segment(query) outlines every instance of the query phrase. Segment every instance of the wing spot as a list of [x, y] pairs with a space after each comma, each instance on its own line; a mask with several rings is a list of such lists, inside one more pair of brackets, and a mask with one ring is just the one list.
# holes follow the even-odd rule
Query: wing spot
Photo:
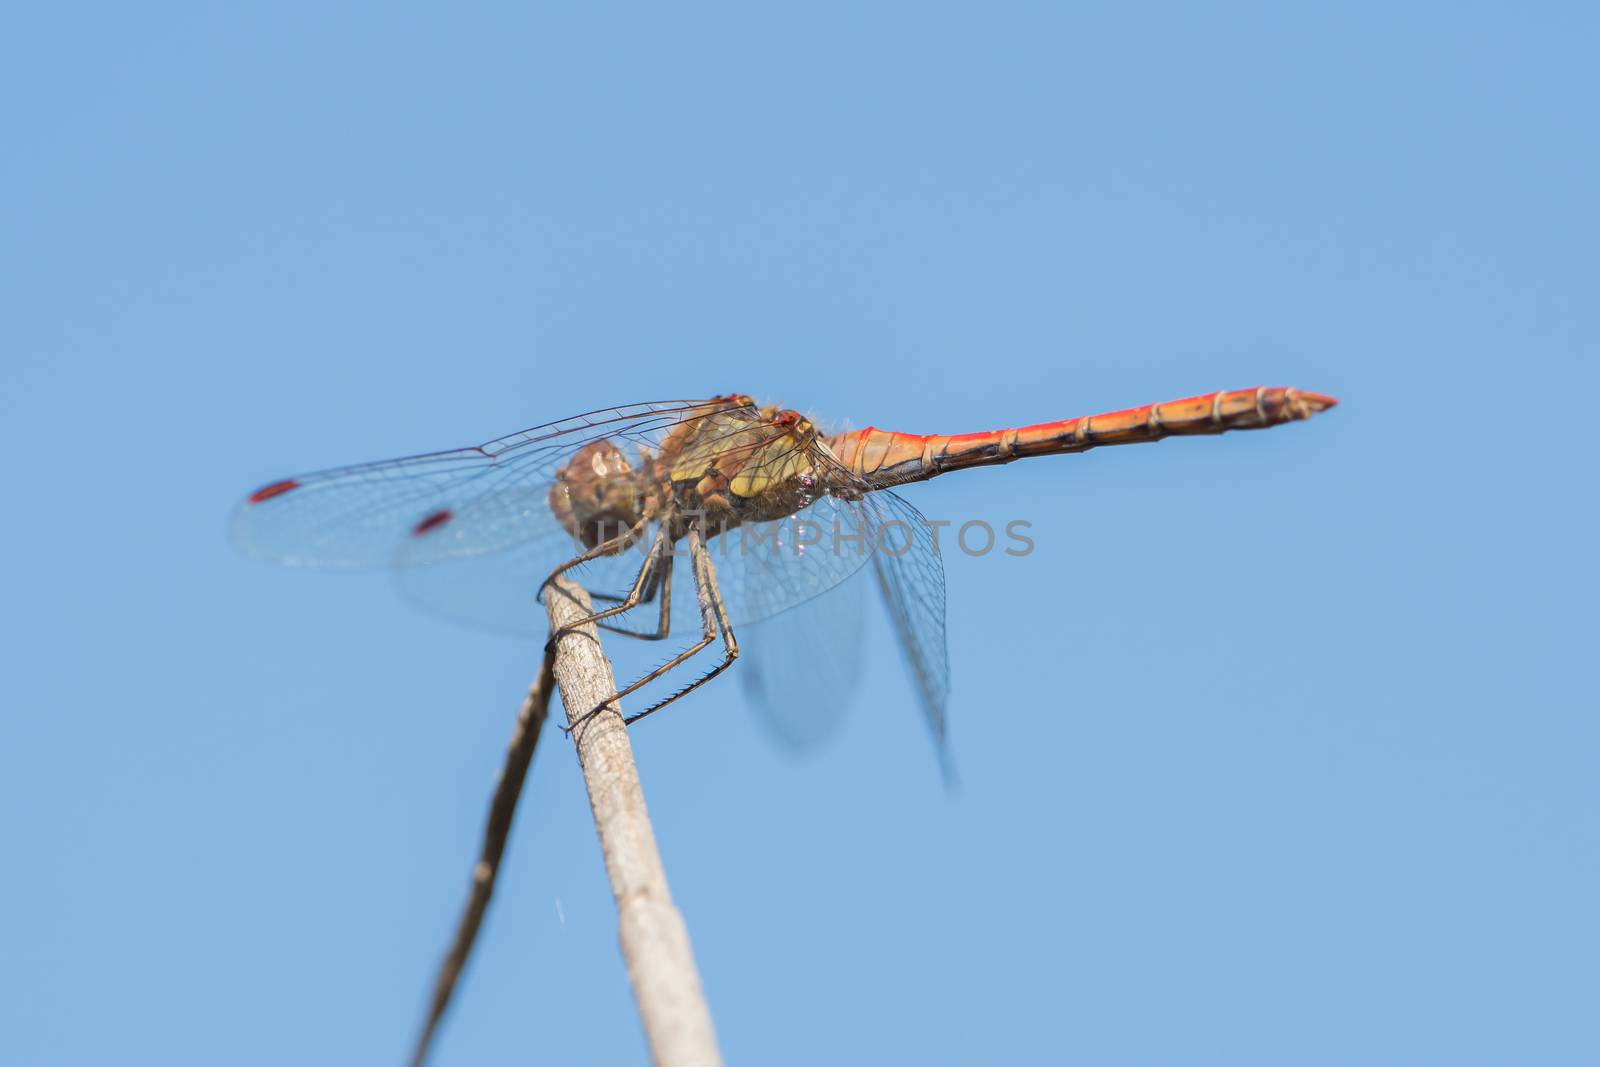
[[448, 523], [453, 517], [453, 512], [449, 509], [441, 509], [426, 516], [417, 523], [413, 529], [412, 535], [420, 537]]
[[300, 483], [293, 479], [285, 479], [265, 486], [257, 490], [248, 497], [247, 502], [251, 504], [258, 504], [298, 488]]

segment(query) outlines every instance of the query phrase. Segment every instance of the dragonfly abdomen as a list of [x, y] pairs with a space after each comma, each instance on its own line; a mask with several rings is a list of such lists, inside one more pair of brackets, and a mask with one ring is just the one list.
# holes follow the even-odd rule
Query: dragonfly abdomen
[[839, 436], [832, 443], [833, 450], [851, 470], [873, 485], [884, 486], [924, 480], [952, 470], [1006, 463], [1024, 457], [1076, 453], [1100, 446], [1149, 442], [1176, 435], [1208, 435], [1239, 429], [1259, 429], [1303, 419], [1337, 404], [1333, 397], [1286, 387], [1261, 387], [1212, 393], [1096, 415], [963, 435], [915, 435], [868, 429]]

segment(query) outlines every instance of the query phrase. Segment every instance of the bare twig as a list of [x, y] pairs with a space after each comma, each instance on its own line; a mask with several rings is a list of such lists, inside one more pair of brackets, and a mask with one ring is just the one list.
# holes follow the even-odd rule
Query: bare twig
[[434, 1034], [450, 1002], [456, 983], [469, 955], [491, 897], [518, 799], [544, 722], [553, 688], [554, 653], [546, 652], [538, 678], [529, 691], [521, 707], [487, 817], [479, 860], [474, 868], [468, 899], [459, 921], [453, 944], [440, 966], [428, 1015], [414, 1049], [411, 1067], [420, 1067], [426, 1060]]
[[[671, 898], [647, 813], [626, 727], [615, 704], [591, 715], [617, 689], [610, 664], [600, 646], [592, 624], [567, 634], [556, 642], [554, 673], [576, 744], [609, 877], [619, 912], [619, 939], [655, 1067], [713, 1067], [721, 1063], [711, 1018], [701, 989], [686, 926]], [[561, 578], [547, 587], [546, 602], [553, 632], [559, 632], [592, 612], [586, 592]]]

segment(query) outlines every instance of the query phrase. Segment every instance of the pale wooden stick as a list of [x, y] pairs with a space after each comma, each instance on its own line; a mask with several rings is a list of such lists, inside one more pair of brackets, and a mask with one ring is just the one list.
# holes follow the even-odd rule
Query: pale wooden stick
[[479, 860], [474, 868], [469, 896], [460, 918], [454, 942], [440, 966], [428, 1014], [413, 1051], [412, 1067], [423, 1067], [436, 1031], [446, 1011], [460, 975], [471, 950], [490, 901], [520, 793], [546, 716], [553, 689], [553, 654], [546, 651], [538, 678], [530, 689], [520, 709], [486, 822]]
[[[619, 938], [653, 1062], [658, 1067], [716, 1067], [722, 1063], [709, 1011], [704, 999], [685, 922], [672, 901], [646, 809], [626, 727], [615, 704], [591, 714], [617, 690], [611, 665], [602, 651], [595, 628], [591, 624], [567, 634], [557, 641], [554, 671], [583, 772], [610, 882], [619, 909]], [[562, 577], [548, 585], [545, 597], [553, 633], [591, 614], [589, 595]]]

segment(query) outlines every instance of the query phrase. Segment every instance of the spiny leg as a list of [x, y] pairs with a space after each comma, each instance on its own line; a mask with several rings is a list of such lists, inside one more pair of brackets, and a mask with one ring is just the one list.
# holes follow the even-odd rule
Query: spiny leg
[[[710, 561], [699, 532], [691, 528], [689, 535], [691, 564], [702, 621], [702, 637], [697, 642], [646, 674], [563, 728], [564, 733], [570, 734], [616, 701], [669, 672], [707, 647], [717, 636], [719, 617], [725, 618], [725, 613], [720, 611], [720, 595], [713, 597], [710, 589], [715, 580], [714, 573], [708, 570]], [[634, 719], [657, 710], [677, 697], [680, 693], [652, 707]], [[703, 678], [681, 692], [688, 692], [707, 679]], [[725, 663], [706, 678], [725, 669]]]
[[474, 867], [469, 896], [458, 923], [453, 941], [438, 970], [428, 1014], [413, 1051], [412, 1067], [421, 1067], [427, 1057], [433, 1037], [448, 1005], [471, 950], [490, 901], [518, 800], [547, 713], [549, 700], [554, 687], [552, 654], [546, 654], [537, 680], [522, 704], [486, 819], [479, 858]]
[[596, 625], [608, 632], [641, 640], [662, 640], [670, 635], [671, 593], [674, 563], [674, 556], [669, 546], [663, 553], [651, 577], [650, 582], [641, 599], [641, 603], [650, 603], [659, 594], [657, 630], [651, 633], [643, 633], [624, 629], [601, 622]]
[[[653, 572], [641, 599], [641, 604], [654, 604], [660, 584], [661, 569]], [[609, 604], [621, 603], [627, 598], [623, 595], [599, 592], [590, 592], [591, 601], [605, 602]], [[631, 631], [623, 630], [607, 625], [602, 624], [601, 628], [612, 632], [629, 636], [640, 636]]]
[[[543, 596], [545, 590], [559, 577], [573, 568], [600, 558], [617, 554], [636, 542], [639, 534], [650, 519], [646, 515], [626, 530], [567, 560], [558, 566], [546, 577], [536, 592], [536, 598]], [[617, 599], [611, 597], [602, 599]]]
[[[631, 590], [620, 602], [609, 608], [591, 614], [551, 634], [546, 644], [547, 649], [553, 649], [558, 640], [582, 626], [592, 624], [632, 609], [641, 601], [645, 588], [660, 560], [666, 543], [667, 526], [662, 524], [636, 576]], [[541, 586], [540, 593], [559, 575], [577, 563], [569, 561], [550, 575]], [[608, 542], [590, 552], [596, 552]]]
[[[712, 635], [711, 621], [720, 630], [724, 646], [724, 659], [715, 667], [682, 689], [640, 712], [624, 718], [624, 725], [629, 725], [659, 710], [696, 689], [724, 671], [737, 659], [739, 654], [738, 643], [728, 618], [726, 607], [710, 554], [702, 540], [691, 531], [690, 550], [692, 561], [701, 564], [697, 572], [697, 592], [701, 592], [701, 603], [703, 619], [707, 626], [706, 641], [698, 647], [703, 648]], [[708, 602], [714, 618], [705, 618]]]

